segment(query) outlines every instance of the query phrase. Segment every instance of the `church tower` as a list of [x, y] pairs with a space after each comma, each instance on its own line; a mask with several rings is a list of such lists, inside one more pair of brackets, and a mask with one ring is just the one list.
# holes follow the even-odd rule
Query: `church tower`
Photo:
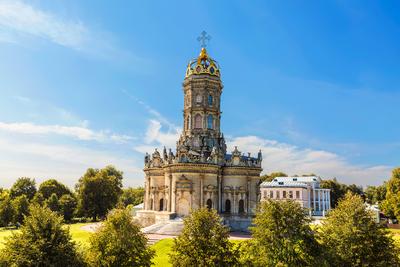
[[208, 53], [205, 46], [205, 41], [211, 38], [204, 31], [198, 39], [202, 44], [200, 54], [187, 65], [183, 85], [183, 117], [182, 132], [178, 141], [175, 154], [170, 148], [168, 153], [165, 146], [161, 154], [157, 149], [151, 154], [146, 153], [144, 161], [145, 185], [144, 209], [136, 213], [142, 225], [148, 225], [160, 222], [166, 222], [175, 217], [186, 216], [193, 210], [203, 207], [217, 210], [227, 224], [234, 230], [245, 230], [250, 224], [258, 203], [259, 195], [259, 186], [262, 158], [261, 150], [254, 158], [250, 153], [244, 154], [236, 146], [229, 155], [224, 137], [221, 131], [221, 110], [220, 106], [223, 87], [221, 80], [220, 66]]
[[209, 56], [205, 47], [202, 47], [198, 58], [190, 61], [187, 67], [185, 77], [183, 84], [184, 99], [183, 120], [183, 130], [177, 146], [177, 155], [180, 162], [186, 162], [189, 157], [197, 156], [200, 160], [204, 161], [212, 156], [214, 163], [221, 163], [226, 153], [226, 148], [225, 141], [220, 129], [221, 112], [220, 107], [221, 96], [223, 87], [220, 77], [220, 68], [217, 62]]

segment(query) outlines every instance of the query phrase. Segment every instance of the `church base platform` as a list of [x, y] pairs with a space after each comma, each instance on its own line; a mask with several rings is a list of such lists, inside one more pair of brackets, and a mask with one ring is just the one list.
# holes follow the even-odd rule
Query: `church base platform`
[[[183, 217], [178, 217], [175, 213], [163, 211], [159, 212], [155, 211], [150, 211], [142, 210], [136, 212], [135, 220], [136, 218], [143, 227], [143, 231], [147, 233], [162, 234], [172, 234], [179, 235], [183, 227]], [[252, 224], [253, 216], [242, 215], [224, 214], [220, 214], [223, 220], [223, 224], [229, 227], [231, 232], [241, 232], [250, 233], [249, 228]]]

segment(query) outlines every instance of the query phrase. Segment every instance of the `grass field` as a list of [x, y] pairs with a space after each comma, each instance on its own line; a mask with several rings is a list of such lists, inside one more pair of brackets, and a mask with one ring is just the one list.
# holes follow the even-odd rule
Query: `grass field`
[[[88, 242], [89, 238], [91, 234], [90, 232], [80, 229], [80, 227], [91, 223], [78, 223], [76, 224], [67, 225], [65, 226], [70, 228], [70, 232], [73, 239], [75, 241], [81, 245], [86, 246]], [[19, 230], [11, 229], [0, 228], [0, 249], [3, 247], [7, 237], [12, 235], [12, 233], [16, 232]]]

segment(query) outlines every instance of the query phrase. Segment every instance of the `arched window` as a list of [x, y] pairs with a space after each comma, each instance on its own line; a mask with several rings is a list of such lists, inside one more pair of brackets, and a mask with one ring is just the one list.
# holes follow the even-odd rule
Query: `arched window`
[[208, 209], [210, 210], [212, 207], [212, 200], [210, 199], [208, 199], [206, 203]]
[[208, 115], [207, 120], [207, 128], [209, 129], [213, 129], [213, 117], [212, 115]]
[[225, 211], [226, 213], [230, 213], [231, 211], [231, 203], [229, 199], [228, 198], [225, 202]]
[[214, 96], [210, 95], [208, 97], [208, 105], [211, 106], [213, 105], [213, 97]]
[[199, 104], [202, 102], [202, 96], [201, 95], [197, 95], [196, 98], [196, 103]]
[[161, 201], [160, 202], [159, 211], [163, 211], [164, 206], [164, 202], [163, 198], [159, 200]]
[[244, 200], [242, 199], [240, 200], [239, 201], [239, 213], [244, 213]]
[[200, 129], [203, 128], [202, 125], [202, 116], [199, 114], [198, 113], [195, 117], [195, 127], [196, 129]]
[[150, 199], [150, 210], [153, 210], [153, 199]]

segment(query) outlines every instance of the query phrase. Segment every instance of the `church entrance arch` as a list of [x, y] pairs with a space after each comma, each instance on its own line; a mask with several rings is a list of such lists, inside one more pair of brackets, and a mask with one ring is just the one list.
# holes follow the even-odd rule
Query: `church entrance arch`
[[206, 203], [208, 209], [210, 210], [212, 207], [212, 200], [210, 199], [208, 199]]
[[231, 202], [228, 198], [225, 202], [225, 211], [226, 213], [230, 213], [231, 211]]
[[164, 205], [164, 200], [162, 197], [160, 200], [159, 211], [163, 211]]
[[239, 213], [244, 213], [244, 200], [242, 199], [240, 200], [239, 201]]

